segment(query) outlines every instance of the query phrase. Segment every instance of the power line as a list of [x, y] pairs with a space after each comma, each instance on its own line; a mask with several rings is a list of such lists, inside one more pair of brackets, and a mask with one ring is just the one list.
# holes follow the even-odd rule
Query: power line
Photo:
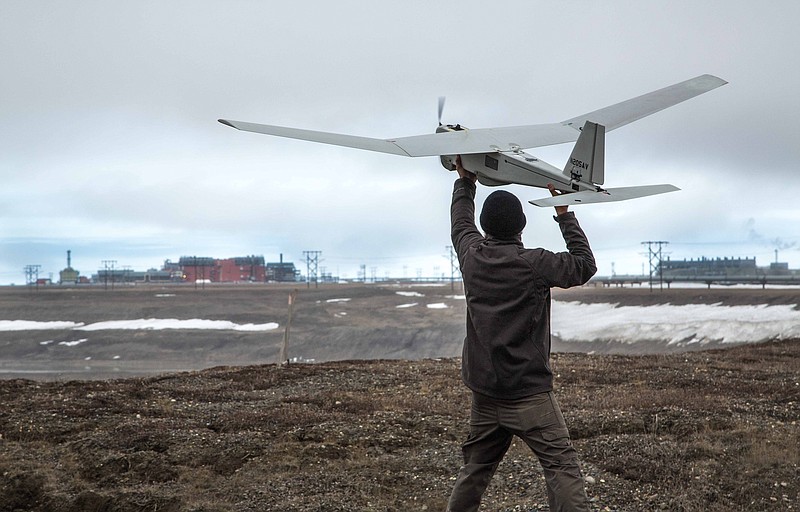
[[104, 279], [105, 289], [108, 289], [108, 284], [109, 270], [111, 275], [111, 288], [113, 291], [114, 285], [114, 274], [115, 266], [118, 260], [103, 260], [101, 262], [104, 266]]
[[653, 284], [653, 274], [658, 271], [660, 289], [663, 290], [663, 272], [661, 263], [662, 259], [662, 247], [670, 243], [666, 241], [646, 241], [640, 243], [647, 246], [647, 254], [648, 254], [650, 270], [649, 275], [649, 281], [650, 289], [652, 292]]
[[307, 270], [307, 286], [309, 289], [312, 278], [315, 284], [315, 288], [318, 288], [318, 275], [319, 255], [323, 252], [319, 250], [302, 251], [306, 260]]
[[26, 285], [30, 285], [35, 284], [38, 291], [38, 279], [39, 271], [42, 265], [35, 264], [33, 265], [26, 265], [24, 268], [26, 279]]
[[450, 265], [451, 269], [450, 274], [451, 272], [450, 282], [451, 280], [451, 291], [454, 291], [454, 287], [455, 277], [456, 273], [461, 271], [458, 264], [457, 256], [453, 247], [454, 246], [446, 246], [449, 252]]

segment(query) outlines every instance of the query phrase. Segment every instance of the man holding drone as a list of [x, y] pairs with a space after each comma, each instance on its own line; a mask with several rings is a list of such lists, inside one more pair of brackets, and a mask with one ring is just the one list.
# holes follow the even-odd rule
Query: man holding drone
[[[550, 511], [589, 511], [576, 451], [572, 446], [564, 419], [553, 393], [553, 377], [549, 362], [550, 348], [550, 288], [556, 287], [568, 288], [586, 283], [596, 272], [595, 261], [587, 239], [573, 213], [565, 206], [555, 207], [557, 220], [568, 250], [557, 254], [544, 249], [527, 249], [522, 245], [521, 234], [526, 222], [521, 203], [514, 195], [502, 190], [491, 193], [485, 200], [479, 222], [486, 234], [482, 235], [475, 226], [474, 205], [476, 175], [466, 170], [458, 157], [455, 165], [460, 178], [455, 182], [451, 208], [451, 234], [463, 277], [467, 303], [467, 335], [463, 346], [462, 379], [473, 392], [468, 440], [463, 444], [464, 463], [459, 473], [447, 507], [450, 512], [477, 511], [486, 488], [515, 435], [521, 438], [537, 456], [544, 471]], [[551, 195], [559, 194], [550, 184]]]

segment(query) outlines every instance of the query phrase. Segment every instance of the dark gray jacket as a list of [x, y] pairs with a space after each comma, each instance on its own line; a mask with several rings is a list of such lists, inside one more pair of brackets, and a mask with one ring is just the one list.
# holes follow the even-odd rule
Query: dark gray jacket
[[474, 210], [475, 184], [465, 178], [455, 181], [451, 210], [451, 237], [458, 256], [465, 287], [467, 305], [466, 336], [463, 349], [462, 376], [466, 385], [475, 392], [502, 399], [514, 399], [552, 390], [552, 374], [549, 363], [551, 339], [550, 330], [551, 287], [566, 288], [586, 283], [596, 272], [595, 261], [587, 239], [572, 211], [556, 217], [569, 252], [554, 253], [541, 248], [526, 249], [519, 238], [509, 240], [484, 236], [476, 229]]

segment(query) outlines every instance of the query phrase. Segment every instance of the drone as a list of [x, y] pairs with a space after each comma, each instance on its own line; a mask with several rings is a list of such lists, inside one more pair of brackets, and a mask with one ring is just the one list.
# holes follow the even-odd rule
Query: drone
[[[598, 110], [556, 123], [490, 128], [469, 129], [459, 124], [441, 124], [445, 98], [438, 98], [439, 124], [434, 133], [389, 139], [381, 139], [221, 119], [221, 123], [239, 130], [410, 157], [438, 156], [446, 170], [456, 170], [456, 158], [460, 155], [464, 169], [474, 173], [481, 184], [488, 186], [515, 184], [543, 188], [551, 184], [563, 194], [528, 202], [537, 206], [563, 206], [620, 201], [680, 190], [675, 185], [664, 184], [611, 188], [604, 188], [605, 133], [722, 86], [728, 82], [712, 75], [705, 74]], [[563, 170], [532, 156], [522, 150], [570, 142], [575, 144]]]

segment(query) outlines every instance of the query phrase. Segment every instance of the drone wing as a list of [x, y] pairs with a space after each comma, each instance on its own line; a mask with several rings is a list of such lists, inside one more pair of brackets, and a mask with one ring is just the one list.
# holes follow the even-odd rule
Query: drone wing
[[703, 75], [617, 104], [558, 123], [543, 124], [496, 128], [468, 129], [389, 139], [381, 139], [220, 119], [220, 123], [240, 130], [386, 153], [414, 157], [501, 152], [545, 146], [576, 141], [580, 130], [587, 120], [602, 125], [609, 131], [711, 90], [727, 83], [723, 80], [711, 75]]
[[537, 147], [575, 141], [578, 137], [578, 132], [559, 123], [496, 128], [471, 129], [388, 139], [381, 139], [245, 122], [220, 119], [219, 122], [240, 130], [277, 136], [413, 157], [482, 153], [513, 150], [523, 148]]
[[577, 130], [584, 126], [586, 120], [605, 126], [606, 132], [615, 129], [719, 87], [729, 83], [713, 75], [706, 74], [613, 105], [564, 121], [563, 125], [572, 127]]
[[552, 197], [529, 201], [531, 204], [542, 207], [565, 206], [584, 204], [610, 202], [620, 201], [681, 190], [679, 188], [669, 184], [662, 184], [660, 185], [653, 185], [613, 188], [611, 188], [601, 191], [586, 191], [571, 193], [567, 193]]
[[332, 133], [252, 123], [219, 119], [221, 123], [239, 130], [322, 143], [349, 147], [394, 154], [408, 156], [402, 149], [388, 140], [379, 139]]

